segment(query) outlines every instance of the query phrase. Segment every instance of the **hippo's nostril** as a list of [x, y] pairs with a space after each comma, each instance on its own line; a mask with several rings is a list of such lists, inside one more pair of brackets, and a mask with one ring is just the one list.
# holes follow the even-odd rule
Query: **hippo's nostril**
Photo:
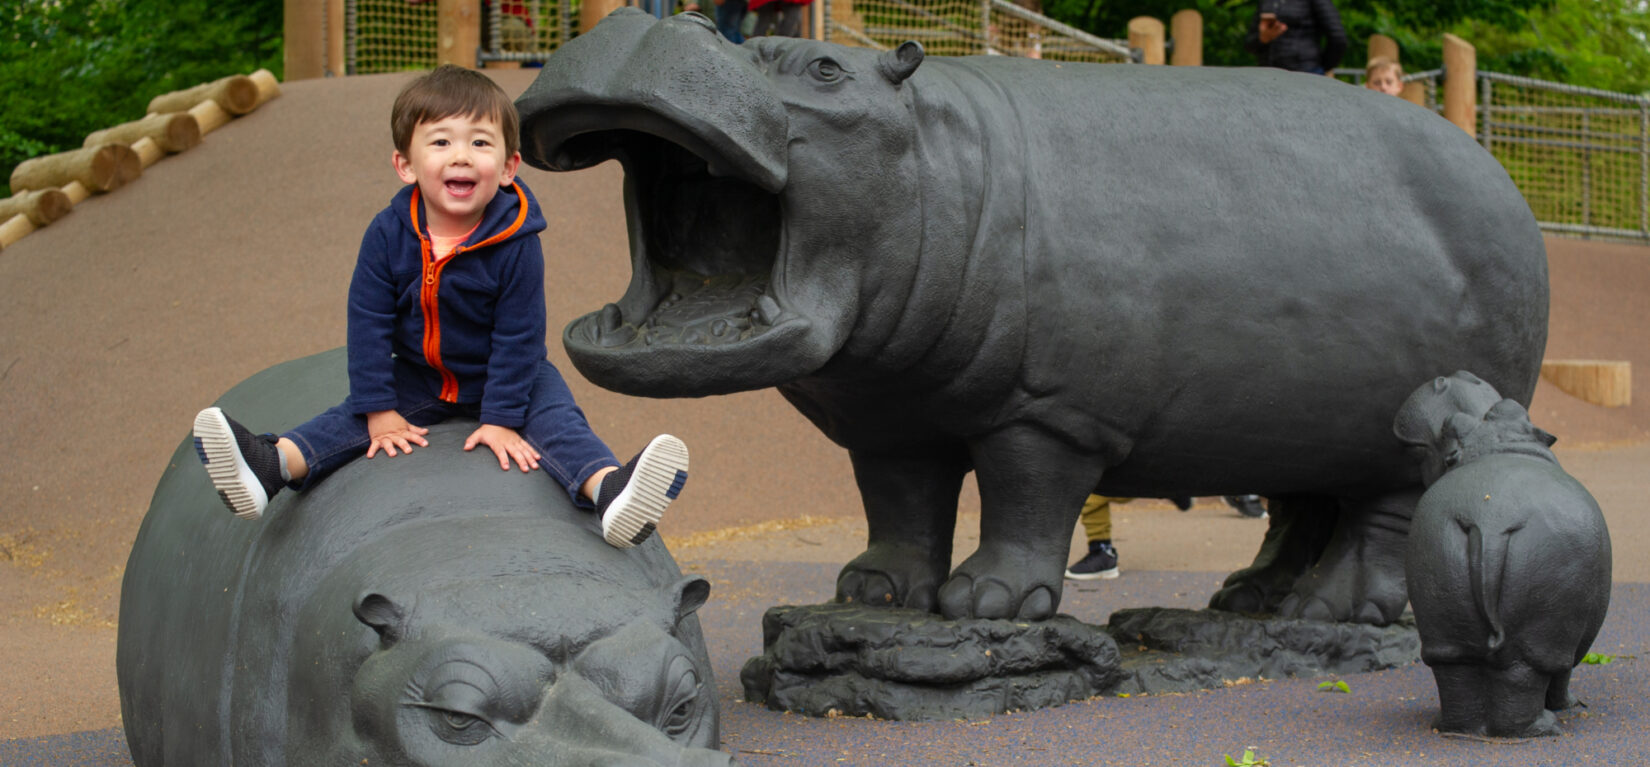
[[696, 11], [688, 11], [677, 15], [677, 17], [696, 23], [712, 32], [716, 32], [716, 27], [714, 22], [707, 17]]

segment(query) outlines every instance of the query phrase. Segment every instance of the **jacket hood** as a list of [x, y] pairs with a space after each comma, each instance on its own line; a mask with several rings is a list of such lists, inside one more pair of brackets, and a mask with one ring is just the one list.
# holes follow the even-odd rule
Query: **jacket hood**
[[[465, 242], [466, 247], [473, 247], [480, 243], [495, 245], [538, 233], [544, 230], [547, 225], [535, 197], [519, 177], [510, 185], [501, 187], [484, 211], [482, 219], [475, 232]], [[390, 207], [399, 222], [420, 237], [427, 235], [427, 216], [421, 199], [415, 214], [412, 203], [417, 184], [407, 184], [394, 197]], [[526, 206], [524, 213], [521, 207], [524, 201]]]

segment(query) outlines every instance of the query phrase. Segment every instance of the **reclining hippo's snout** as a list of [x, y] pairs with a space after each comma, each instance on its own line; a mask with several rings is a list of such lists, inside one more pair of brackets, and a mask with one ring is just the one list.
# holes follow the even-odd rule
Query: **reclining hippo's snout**
[[510, 764], [530, 764], [552, 767], [732, 767], [738, 763], [729, 755], [713, 749], [684, 747], [647, 722], [640, 719], [610, 701], [596, 684], [576, 673], [570, 673], [558, 679], [550, 688], [541, 704], [539, 716], [512, 741], [516, 751]]

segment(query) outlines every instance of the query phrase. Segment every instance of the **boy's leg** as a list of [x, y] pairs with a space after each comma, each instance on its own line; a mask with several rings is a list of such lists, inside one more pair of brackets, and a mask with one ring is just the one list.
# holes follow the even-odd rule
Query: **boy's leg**
[[[541, 454], [540, 466], [564, 487], [577, 507], [594, 508], [602, 515], [604, 537], [615, 546], [628, 547], [650, 536], [664, 509], [680, 490], [687, 474], [687, 449], [679, 440], [666, 434], [656, 438], [627, 465], [621, 466], [606, 445], [595, 435], [556, 368], [547, 361], [539, 365], [522, 435]], [[606, 471], [593, 498], [580, 491], [599, 472]]]

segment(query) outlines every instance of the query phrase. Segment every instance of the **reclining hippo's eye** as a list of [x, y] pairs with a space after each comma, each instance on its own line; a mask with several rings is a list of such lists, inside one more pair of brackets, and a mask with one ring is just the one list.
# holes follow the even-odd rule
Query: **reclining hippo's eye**
[[847, 71], [837, 62], [829, 58], [819, 58], [811, 62], [807, 70], [814, 79], [826, 83], [833, 83], [843, 79], [848, 75]]
[[431, 730], [442, 740], [456, 745], [471, 746], [476, 745], [493, 736], [494, 730], [488, 722], [480, 717], [462, 712], [435, 708], [426, 708], [430, 715]]

